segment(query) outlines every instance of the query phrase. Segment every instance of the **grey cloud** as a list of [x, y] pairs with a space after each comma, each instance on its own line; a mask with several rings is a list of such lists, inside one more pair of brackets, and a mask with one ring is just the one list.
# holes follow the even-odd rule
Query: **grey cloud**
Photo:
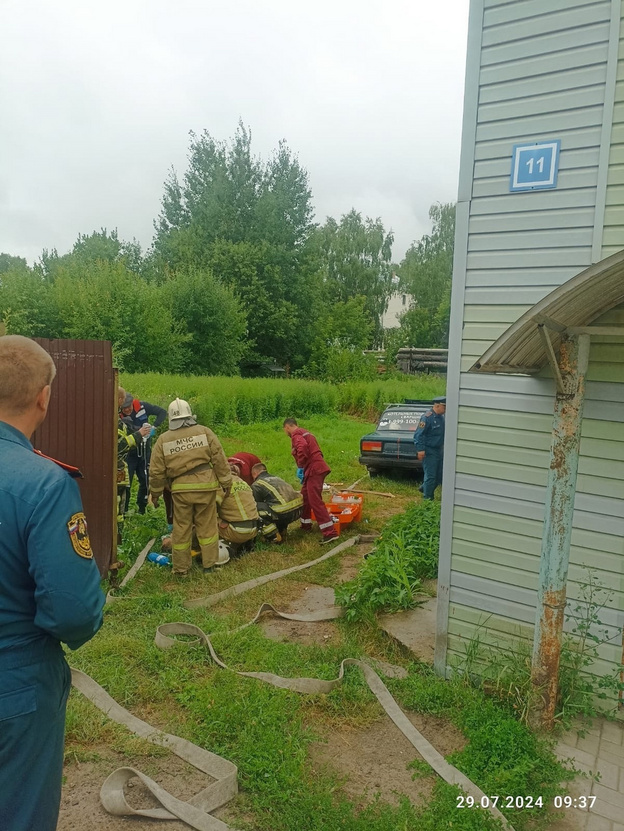
[[428, 230], [429, 204], [456, 199], [468, 0], [433, 3], [423, 0], [319, 1], [306, 5], [278, 0], [205, 2], [201, 0], [93, 0], [90, 4], [73, 0], [26, 0], [5, 4], [2, 13], [3, 49], [0, 55], [0, 104], [3, 114], [0, 161], [0, 249], [35, 260], [45, 246], [67, 251], [79, 232], [116, 227], [123, 238], [137, 237], [145, 247], [150, 245], [164, 180], [171, 165], [181, 172], [185, 166], [189, 130], [207, 129], [219, 139], [232, 136], [239, 116], [251, 127], [256, 153], [266, 156], [284, 137], [309, 171], [318, 221], [354, 208], [382, 220], [396, 232], [394, 256], [398, 261], [412, 240]]

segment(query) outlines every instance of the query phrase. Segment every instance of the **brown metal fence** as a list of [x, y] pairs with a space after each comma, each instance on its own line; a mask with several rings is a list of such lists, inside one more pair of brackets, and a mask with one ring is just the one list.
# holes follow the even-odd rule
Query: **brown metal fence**
[[47, 419], [33, 436], [33, 445], [47, 455], [80, 468], [85, 478], [78, 480], [94, 553], [101, 574], [105, 575], [112, 560], [116, 543], [116, 494], [117, 386], [116, 375], [113, 369], [111, 344], [106, 341], [74, 340], [55, 340], [36, 338], [37, 342], [52, 356], [57, 369]]

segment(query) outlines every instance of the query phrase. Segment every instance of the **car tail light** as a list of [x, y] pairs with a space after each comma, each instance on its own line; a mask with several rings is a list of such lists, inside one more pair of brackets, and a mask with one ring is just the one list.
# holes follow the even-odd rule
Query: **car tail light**
[[382, 443], [380, 442], [364, 441], [366, 442], [362, 442], [362, 451], [382, 451]]

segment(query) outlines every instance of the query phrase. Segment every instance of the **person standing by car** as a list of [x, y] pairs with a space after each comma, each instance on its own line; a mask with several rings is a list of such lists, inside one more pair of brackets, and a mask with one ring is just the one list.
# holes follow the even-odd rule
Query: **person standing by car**
[[301, 493], [303, 497], [303, 509], [301, 517], [301, 527], [306, 530], [311, 530], [311, 512], [313, 511], [324, 542], [337, 538], [338, 534], [334, 526], [334, 522], [325, 505], [322, 498], [323, 483], [326, 477], [331, 471], [324, 458], [316, 438], [309, 432], [299, 427], [295, 418], [287, 418], [283, 423], [284, 432], [291, 438], [292, 448], [292, 454], [299, 469], [303, 469], [303, 476]]
[[0, 573], [0, 828], [4, 831], [54, 831], [57, 825], [61, 795], [66, 704], [72, 677], [60, 643], [76, 649], [93, 637], [101, 626], [104, 601], [98, 569], [94, 560], [78, 485], [73, 479], [81, 475], [78, 470], [34, 452], [30, 439], [47, 415], [52, 381], [56, 372], [51, 356], [33, 340], [20, 336], [0, 336]]
[[[163, 408], [135, 398], [120, 387], [118, 393], [118, 399], [121, 416], [131, 432], [134, 433], [146, 425], [150, 426], [149, 417], [154, 416], [155, 420], [152, 426], [157, 429], [165, 420], [168, 415]], [[148, 478], [151, 444], [149, 435], [129, 450], [127, 457], [127, 462], [130, 484], [126, 493], [125, 513], [128, 507], [132, 482], [135, 475], [137, 476], [139, 485], [137, 497], [137, 504], [139, 513], [144, 515], [147, 502]]]
[[424, 477], [423, 484], [423, 499], [433, 500], [436, 487], [442, 483], [442, 473], [444, 444], [446, 397], [434, 398], [433, 407], [423, 415], [414, 434], [414, 441], [418, 458], [423, 464]]

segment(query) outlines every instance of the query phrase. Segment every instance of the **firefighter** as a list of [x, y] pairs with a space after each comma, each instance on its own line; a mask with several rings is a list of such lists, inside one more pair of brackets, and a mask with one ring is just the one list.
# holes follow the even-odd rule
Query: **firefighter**
[[73, 477], [81, 472], [35, 453], [30, 438], [46, 417], [55, 370], [51, 356], [35, 342], [22, 336], [0, 336], [0, 607], [0, 828], [6, 831], [54, 831], [57, 825], [61, 794], [66, 704], [72, 677], [60, 643], [76, 649], [95, 635], [101, 625], [104, 597], [100, 588], [100, 578], [91, 547], [78, 486]]
[[276, 542], [282, 542], [289, 524], [300, 518], [304, 503], [302, 494], [298, 492], [286, 481], [278, 477], [269, 474], [265, 465], [260, 463], [251, 468], [254, 479], [252, 490], [257, 506], [262, 526], [262, 534], [267, 541]]
[[[147, 501], [149, 464], [151, 451], [150, 430], [146, 437], [144, 433], [143, 439], [130, 449], [127, 455], [127, 462], [130, 485], [126, 493], [126, 504], [123, 513], [127, 512], [130, 496], [130, 490], [135, 474], [138, 480], [137, 505], [139, 514], [144, 514]], [[157, 428], [165, 421], [167, 414], [163, 408], [135, 398], [122, 388], [118, 388], [118, 397], [120, 415], [132, 433], [146, 425], [150, 426], [149, 417], [155, 416], [153, 427]]]
[[292, 448], [292, 453], [298, 468], [303, 470], [302, 492], [303, 500], [303, 509], [301, 519], [301, 525], [304, 530], [311, 530], [311, 512], [313, 511], [323, 538], [321, 542], [327, 542], [338, 537], [338, 533], [334, 527], [334, 522], [325, 505], [322, 498], [322, 491], [325, 478], [331, 471], [324, 458], [321, 450], [316, 439], [310, 432], [300, 428], [294, 418], [287, 418], [283, 423], [284, 432], [291, 438]]
[[[259, 517], [252, 489], [237, 473], [237, 465], [230, 464], [230, 470], [232, 474], [232, 484], [230, 492], [227, 496], [221, 492], [217, 492], [217, 505], [219, 536], [226, 542], [229, 554], [235, 554], [244, 548], [249, 549], [257, 534], [259, 522]], [[221, 556], [217, 564], [220, 564]]]
[[174, 574], [185, 576], [190, 572], [192, 559], [191, 550], [194, 525], [200, 547], [204, 572], [213, 571], [218, 559], [218, 545], [219, 541], [216, 505], [216, 497], [219, 487], [223, 488], [225, 500], [229, 494], [232, 483], [232, 477], [222, 446], [215, 434], [208, 428], [198, 424], [188, 403], [177, 397], [168, 407], [169, 429], [158, 438], [152, 452], [150, 472], [150, 503], [156, 506], [168, 480], [173, 500], [172, 560]]
[[143, 442], [143, 439], [149, 436], [151, 429], [149, 424], [143, 425], [139, 430], [132, 432], [125, 421], [120, 418], [118, 424], [117, 467], [117, 543], [121, 543], [126, 507], [129, 501], [130, 481], [127, 459], [130, 450]]

